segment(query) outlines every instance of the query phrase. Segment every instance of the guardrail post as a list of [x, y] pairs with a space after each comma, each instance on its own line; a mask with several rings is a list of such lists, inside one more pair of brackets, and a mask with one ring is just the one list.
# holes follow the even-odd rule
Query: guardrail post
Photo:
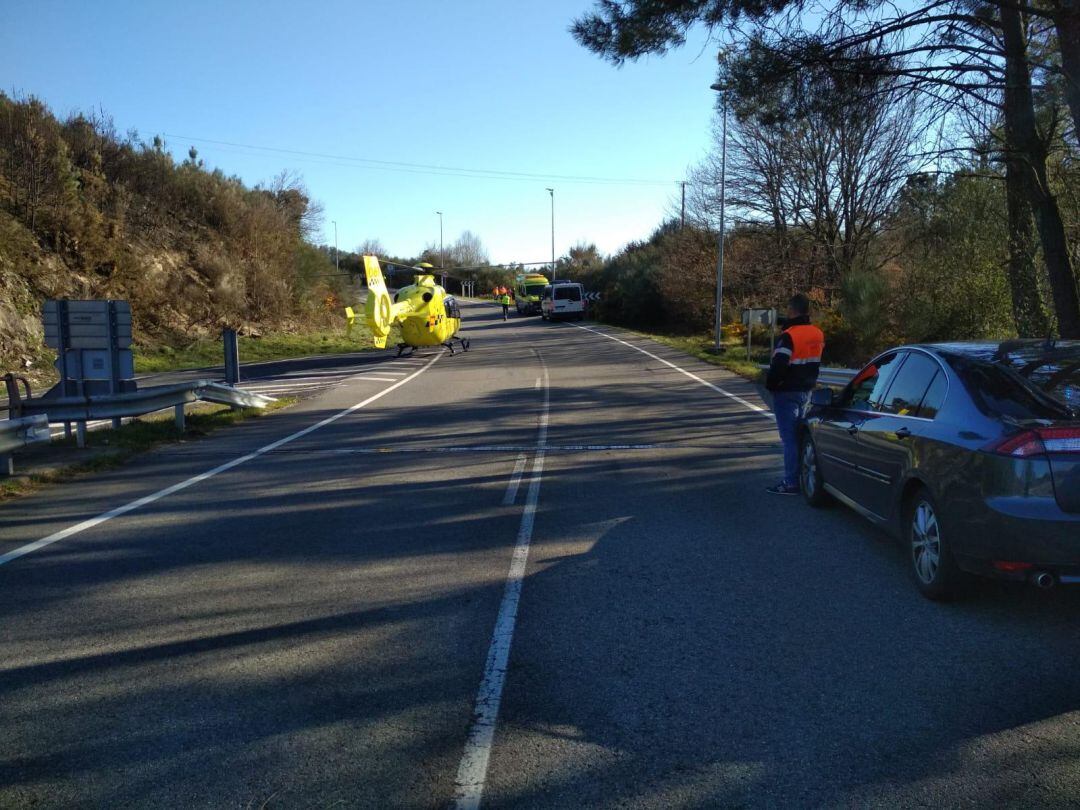
[[183, 433], [185, 429], [185, 421], [184, 404], [181, 403], [174, 406], [175, 424], [176, 430], [181, 433]]
[[86, 421], [76, 421], [76, 443], [78, 448], [86, 448]]
[[14, 476], [14, 465], [13, 456], [10, 454], [2, 454], [0, 457], [0, 477], [10, 476]]
[[238, 352], [237, 330], [226, 328], [222, 330], [222, 338], [224, 346], [224, 358], [225, 382], [230, 385], [237, 385], [240, 379], [240, 368]]
[[112, 429], [119, 429], [122, 425], [122, 419], [119, 417], [114, 417], [111, 421], [111, 425]]
[[64, 434], [65, 438], [70, 439], [72, 435], [72, 427], [70, 421], [66, 421], [63, 423], [64, 429]]

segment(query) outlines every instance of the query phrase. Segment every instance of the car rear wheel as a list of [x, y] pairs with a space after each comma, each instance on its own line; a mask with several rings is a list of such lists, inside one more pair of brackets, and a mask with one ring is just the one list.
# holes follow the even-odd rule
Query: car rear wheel
[[800, 454], [800, 488], [807, 503], [815, 508], [827, 505], [832, 500], [824, 488], [824, 482], [817, 462], [816, 449], [808, 432], [802, 439]]
[[963, 575], [953, 557], [948, 544], [948, 537], [943, 527], [940, 513], [933, 498], [925, 488], [920, 488], [911, 500], [907, 512], [907, 536], [916, 583], [923, 595], [931, 599], [944, 601], [956, 596]]

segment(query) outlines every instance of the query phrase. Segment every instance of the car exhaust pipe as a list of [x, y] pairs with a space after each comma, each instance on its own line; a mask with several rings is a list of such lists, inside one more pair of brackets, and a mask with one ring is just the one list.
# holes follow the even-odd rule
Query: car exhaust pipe
[[1054, 575], [1048, 572], [1040, 572], [1032, 575], [1032, 581], [1039, 589], [1048, 590], [1053, 588], [1056, 583], [1056, 579]]

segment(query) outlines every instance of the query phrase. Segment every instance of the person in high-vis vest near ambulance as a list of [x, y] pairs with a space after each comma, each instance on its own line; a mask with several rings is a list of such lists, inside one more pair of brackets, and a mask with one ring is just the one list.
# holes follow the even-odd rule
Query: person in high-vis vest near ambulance
[[507, 289], [505, 288], [499, 288], [499, 293], [497, 297], [497, 301], [502, 307], [503, 320], [506, 321], [508, 317], [509, 309], [511, 302], [511, 298]]
[[799, 494], [798, 465], [799, 461], [797, 427], [804, 414], [809, 395], [817, 382], [825, 340], [821, 330], [810, 323], [809, 313], [810, 307], [809, 300], [804, 294], [796, 294], [790, 300], [784, 329], [774, 349], [766, 379], [766, 388], [773, 394], [773, 410], [783, 447], [784, 479], [778, 484], [767, 489], [773, 494]]

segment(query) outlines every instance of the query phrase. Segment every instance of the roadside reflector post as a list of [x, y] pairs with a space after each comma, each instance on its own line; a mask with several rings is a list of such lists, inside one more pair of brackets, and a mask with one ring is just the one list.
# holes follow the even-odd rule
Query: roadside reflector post
[[78, 448], [86, 448], [86, 422], [82, 420], [76, 422], [76, 444]]
[[185, 421], [184, 404], [180, 403], [174, 406], [175, 422], [175, 427], [178, 432], [183, 433], [185, 429]]
[[10, 476], [14, 476], [14, 467], [13, 456], [10, 454], [0, 455], [0, 477]]

